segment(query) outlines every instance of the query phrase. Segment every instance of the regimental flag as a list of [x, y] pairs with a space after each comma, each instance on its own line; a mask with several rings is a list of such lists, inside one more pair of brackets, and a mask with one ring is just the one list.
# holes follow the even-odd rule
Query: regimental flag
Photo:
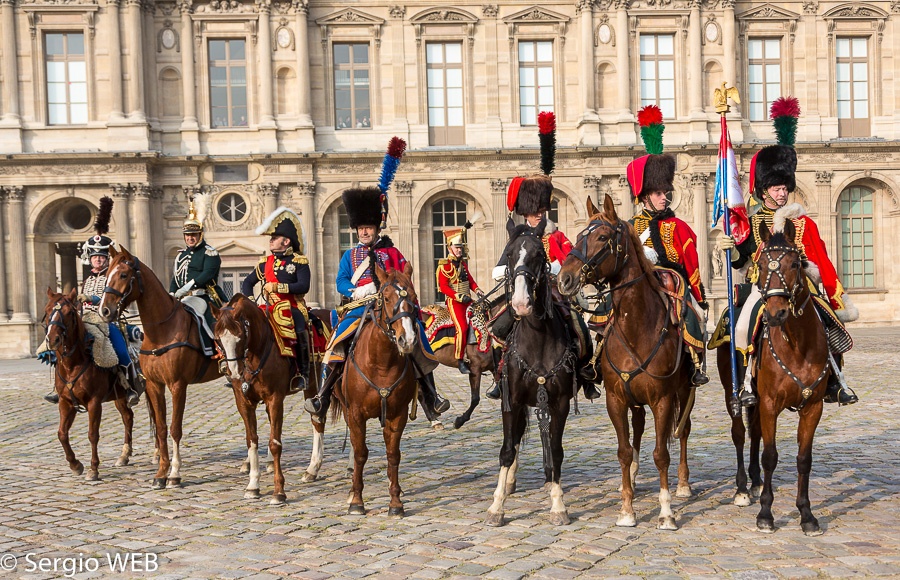
[[727, 204], [730, 226], [730, 234], [738, 245], [746, 240], [750, 233], [750, 226], [740, 184], [735, 156], [727, 126], [724, 114], [721, 118], [721, 134], [718, 155], [718, 162], [716, 174], [716, 183], [711, 227], [715, 227], [725, 213]]

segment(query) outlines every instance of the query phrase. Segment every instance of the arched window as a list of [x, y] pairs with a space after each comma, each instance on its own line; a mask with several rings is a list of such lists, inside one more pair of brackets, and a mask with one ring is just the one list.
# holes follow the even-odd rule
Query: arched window
[[841, 265], [841, 280], [850, 288], [875, 288], [874, 229], [874, 190], [860, 186], [852, 186], [843, 191], [840, 197]]
[[[444, 199], [435, 202], [432, 207], [432, 235], [433, 265], [432, 272], [437, 271], [438, 261], [446, 256], [444, 230], [455, 227], [463, 227], [467, 218], [467, 202], [457, 199]], [[435, 287], [435, 300], [443, 303], [444, 295]]]

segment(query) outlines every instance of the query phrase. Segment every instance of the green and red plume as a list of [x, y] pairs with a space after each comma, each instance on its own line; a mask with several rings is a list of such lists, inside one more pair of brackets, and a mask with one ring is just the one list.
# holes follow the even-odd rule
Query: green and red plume
[[637, 119], [640, 127], [641, 136], [646, 150], [649, 154], [663, 154], [663, 142], [662, 138], [664, 129], [663, 118], [662, 112], [658, 106], [654, 105], [647, 105], [638, 111]]
[[538, 118], [539, 135], [541, 156], [541, 170], [544, 175], [550, 176], [554, 169], [555, 165], [556, 139], [555, 135], [556, 131], [556, 121], [554, 112], [543, 111], [539, 113]]
[[100, 199], [98, 212], [94, 224], [94, 229], [98, 235], [104, 235], [108, 233], [114, 201], [109, 196], [104, 196]]
[[797, 97], [779, 97], [772, 104], [770, 110], [770, 117], [773, 123], [777, 141], [779, 144], [792, 147], [795, 145], [798, 121], [800, 113], [800, 106]]

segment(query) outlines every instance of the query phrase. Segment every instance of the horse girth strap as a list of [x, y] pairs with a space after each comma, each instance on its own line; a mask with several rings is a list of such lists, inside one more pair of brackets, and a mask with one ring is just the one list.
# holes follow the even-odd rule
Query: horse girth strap
[[354, 368], [357, 372], [369, 386], [375, 389], [381, 397], [381, 408], [379, 416], [379, 420], [382, 427], [384, 427], [387, 411], [387, 400], [406, 375], [409, 369], [411, 356], [404, 356], [405, 361], [402, 373], [398, 377], [391, 386], [386, 388], [380, 387], [370, 380], [366, 374], [362, 371], [357, 362], [353, 352], [351, 352], [350, 358]]
[[[673, 376], [680, 369], [683, 350], [680, 344], [680, 337], [678, 337], [676, 360], [672, 371], [665, 375], [659, 376], [650, 373], [647, 368], [661, 348], [669, 331], [670, 327], [666, 324], [662, 329], [656, 344], [647, 358], [640, 362], [636, 369], [629, 371], [623, 371], [614, 364], [610, 356], [608, 346], [605, 350], [607, 361], [612, 369], [622, 381], [631, 406], [636, 407], [642, 406], [634, 396], [630, 385], [632, 380], [641, 374], [645, 374], [655, 380], [664, 380]], [[631, 358], [636, 361], [640, 361], [639, 357], [621, 336], [616, 336], [620, 344], [624, 346]], [[610, 334], [621, 334], [612, 322]], [[680, 327], [676, 326], [676, 330]]]
[[815, 389], [826, 376], [829, 368], [829, 363], [826, 361], [821, 372], [811, 385], [807, 386], [785, 365], [783, 361], [776, 352], [771, 337], [768, 326], [765, 327], [764, 334], [764, 338], [767, 342], [769, 347], [769, 351], [774, 360], [785, 373], [799, 387], [801, 394], [801, 404], [795, 408], [789, 408], [790, 410], [799, 411], [805, 406]]
[[141, 355], [161, 356], [171, 350], [182, 347], [188, 347], [202, 354], [202, 348], [190, 342], [182, 341], [157, 348], [148, 350], [142, 349], [139, 351]]

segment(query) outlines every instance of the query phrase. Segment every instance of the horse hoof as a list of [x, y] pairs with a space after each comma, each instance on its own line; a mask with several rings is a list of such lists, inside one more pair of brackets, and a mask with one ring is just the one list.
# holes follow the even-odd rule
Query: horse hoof
[[166, 487], [168, 489], [176, 489], [182, 487], [182, 481], [180, 477], [175, 478], [170, 478], [167, 480]]
[[505, 525], [504, 517], [502, 512], [498, 513], [489, 513], [485, 521], [485, 526], [496, 527], [501, 527]]
[[616, 523], [617, 526], [622, 527], [636, 527], [636, 520], [634, 514], [625, 514], [620, 516]]
[[454, 428], [458, 430], [459, 429], [468, 421], [466, 421], [462, 416], [458, 417], [454, 420]]
[[351, 504], [348, 509], [348, 515], [365, 515], [366, 511], [363, 504]]
[[397, 517], [402, 518], [405, 514], [404, 509], [401, 505], [400, 507], [390, 507], [388, 513], [388, 517]]
[[245, 491], [243, 498], [244, 496], [244, 499], [259, 499], [260, 497], [260, 493], [259, 489], [249, 489]]
[[125, 456], [121, 457], [120, 457], [114, 465], [116, 467], [123, 467], [128, 465], [129, 463], [129, 457]]
[[689, 483], [683, 485], [679, 485], [676, 490], [675, 496], [678, 498], [688, 498], [692, 497], [692, 489]]
[[819, 526], [818, 521], [814, 519], [814, 520], [809, 522], [801, 523], [801, 527], [804, 534], [808, 536], [818, 536], [824, 533]]
[[433, 421], [431, 426], [434, 431], [441, 431], [445, 428], [441, 421]]
[[154, 478], [154, 479], [151, 485], [151, 489], [156, 490], [161, 490], [166, 488], [167, 478], [163, 477], [161, 478]]
[[74, 475], [78, 476], [82, 475], [84, 471], [84, 467], [82, 463], [81, 462], [77, 462], [74, 466], [70, 466], [70, 468]]
[[89, 470], [85, 478], [86, 481], [100, 481], [100, 477], [98, 471], [93, 470]]
[[305, 472], [301, 479], [301, 482], [305, 483], [309, 483], [314, 482], [317, 480], [317, 474], [306, 472]]
[[775, 531], [774, 520], [769, 519], [757, 518], [757, 528], [760, 532], [767, 533], [774, 533]]
[[735, 494], [733, 502], [735, 506], [746, 507], [751, 505], [751, 498], [749, 494], [745, 492], [739, 492]]
[[275, 494], [272, 498], [269, 503], [274, 506], [277, 505], [284, 505], [286, 502], [286, 494]]
[[555, 526], [559, 526], [566, 525], [570, 524], [570, 519], [566, 511], [561, 512], [550, 512], [550, 523]]
[[677, 530], [678, 527], [673, 516], [665, 516], [658, 519], [657, 529], [662, 530]]
[[756, 486], [752, 486], [750, 491], [751, 497], [758, 498], [759, 498], [762, 492], [763, 487], [762, 485], [758, 485]]

